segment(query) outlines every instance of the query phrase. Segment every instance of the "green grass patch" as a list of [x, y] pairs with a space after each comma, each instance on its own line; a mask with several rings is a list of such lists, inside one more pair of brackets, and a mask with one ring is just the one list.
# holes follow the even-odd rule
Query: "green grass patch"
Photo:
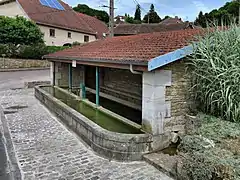
[[194, 135], [188, 135], [184, 137], [178, 149], [181, 152], [186, 154], [188, 158], [184, 160], [183, 168], [186, 169], [186, 172], [189, 178], [195, 180], [212, 180], [222, 179], [236, 180], [240, 179], [240, 124], [231, 122], [222, 120], [222, 119], [207, 115], [199, 114], [199, 118], [202, 122], [202, 125]]

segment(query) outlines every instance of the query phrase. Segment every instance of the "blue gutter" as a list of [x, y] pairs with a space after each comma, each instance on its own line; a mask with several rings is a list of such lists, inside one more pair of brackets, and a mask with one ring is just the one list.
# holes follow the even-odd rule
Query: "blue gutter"
[[193, 53], [193, 46], [189, 45], [191, 46], [186, 46], [182, 48], [169, 53], [163, 55], [155, 58], [149, 61], [148, 64], [148, 71], [151, 71], [158, 68], [166, 65], [173, 62], [183, 58]]

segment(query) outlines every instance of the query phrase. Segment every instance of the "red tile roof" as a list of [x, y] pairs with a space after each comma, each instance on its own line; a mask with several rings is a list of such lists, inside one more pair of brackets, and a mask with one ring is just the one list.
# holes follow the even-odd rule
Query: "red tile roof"
[[181, 30], [186, 29], [189, 27], [189, 23], [175, 23], [173, 24], [120, 24], [115, 27], [117, 28], [114, 28], [114, 34], [117, 35], [131, 35], [144, 33], [161, 32], [166, 31]]
[[175, 50], [183, 47], [189, 44], [191, 40], [193, 40], [195, 36], [199, 34], [204, 31], [197, 29], [192, 29], [190, 30], [185, 30], [164, 32], [160, 32], [149, 34], [142, 34], [130, 36], [122, 36], [110, 38], [89, 43], [61, 51], [45, 56], [43, 58], [62, 59], [73, 59], [86, 61], [91, 60], [98, 61], [102, 60], [111, 61], [117, 63], [117, 61], [126, 61], [147, 62], [153, 58], [171, 52]]
[[34, 21], [39, 24], [68, 29], [76, 31], [95, 35], [95, 32], [89, 26], [85, 21], [80, 19], [75, 11], [68, 5], [60, 0], [59, 1], [65, 9], [66, 10], [60, 10], [52, 8], [45, 6], [42, 5], [39, 0], [17, 0], [25, 12], [27, 13], [28, 17]]
[[182, 18], [178, 18], [178, 16], [177, 16], [173, 18], [171, 17], [170, 17], [160, 22], [160, 24], [171, 24], [184, 23], [181, 19]]
[[103, 33], [106, 33], [107, 34], [109, 30], [106, 24], [103, 22], [94, 17], [90, 16], [87, 15], [82, 13], [78, 13], [79, 18], [85, 21], [92, 30], [96, 33], [97, 39], [99, 39], [103, 38]]

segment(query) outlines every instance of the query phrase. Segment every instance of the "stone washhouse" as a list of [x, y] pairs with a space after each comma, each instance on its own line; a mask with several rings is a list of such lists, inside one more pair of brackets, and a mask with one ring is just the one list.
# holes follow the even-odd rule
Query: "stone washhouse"
[[51, 62], [51, 74], [52, 84], [55, 86], [72, 88], [77, 87], [85, 87], [86, 93], [91, 92], [96, 98], [95, 102], [96, 106], [101, 106], [101, 100], [98, 99], [103, 97], [117, 103], [122, 104], [128, 108], [137, 110], [141, 114], [137, 123], [141, 125], [142, 130], [152, 135], [153, 139], [151, 150], [160, 150], [167, 147], [172, 141], [176, 141], [176, 137], [185, 133], [186, 129], [186, 118], [185, 116], [188, 112], [188, 103], [187, 99], [188, 83], [189, 78], [186, 71], [187, 64], [186, 56], [192, 53], [193, 49], [191, 43], [195, 36], [199, 34], [201, 30], [197, 29], [189, 29], [185, 30], [173, 31], [138, 35], [108, 38], [78, 46], [51, 54], [43, 57]]

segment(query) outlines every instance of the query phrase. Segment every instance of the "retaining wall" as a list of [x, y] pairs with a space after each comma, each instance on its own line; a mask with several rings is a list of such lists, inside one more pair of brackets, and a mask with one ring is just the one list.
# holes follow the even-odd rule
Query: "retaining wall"
[[113, 159], [123, 161], [133, 161], [142, 159], [142, 155], [151, 151], [152, 149], [152, 145], [153, 137], [148, 134], [126, 134], [111, 132], [102, 128], [78, 112], [68, 106], [48, 93], [43, 90], [38, 85], [35, 89], [35, 95], [37, 99], [38, 99], [53, 112], [68, 126], [75, 132], [95, 151], [99, 154], [110, 159]]
[[0, 69], [18, 69], [35, 68], [48, 68], [50, 67], [50, 63], [46, 60], [41, 60], [25, 59], [16, 59], [4, 58], [6, 59], [0, 58]]

